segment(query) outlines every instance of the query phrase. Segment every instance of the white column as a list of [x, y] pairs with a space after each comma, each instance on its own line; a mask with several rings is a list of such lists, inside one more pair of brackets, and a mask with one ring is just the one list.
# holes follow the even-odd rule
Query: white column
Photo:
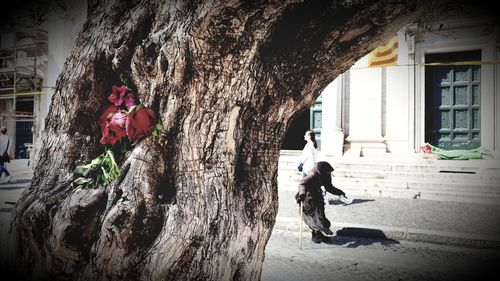
[[385, 154], [386, 150], [381, 133], [382, 131], [382, 68], [368, 68], [362, 67], [367, 65], [367, 55], [365, 57], [356, 63], [350, 72], [350, 114], [349, 135], [346, 140], [350, 143], [350, 148], [346, 155], [349, 156], [367, 156]]
[[322, 95], [323, 106], [322, 115], [322, 123], [323, 125], [321, 133], [322, 139], [322, 149], [321, 153], [325, 156], [341, 157], [343, 153], [344, 135], [342, 131], [341, 124], [341, 75], [323, 90]]
[[[480, 78], [481, 82], [480, 87], [480, 110], [481, 114], [480, 119], [480, 132], [481, 146], [494, 154], [498, 154], [495, 150], [495, 142], [498, 142], [498, 137], [499, 135], [495, 127], [498, 126], [498, 118], [495, 125], [495, 114], [499, 111], [498, 106], [495, 111], [495, 65], [483, 64], [481, 68]], [[494, 61], [496, 49], [493, 37], [492, 40], [485, 43], [482, 49], [481, 59], [484, 61]]]
[[[413, 97], [410, 93], [409, 70], [409, 44], [411, 48], [412, 41], [406, 40], [404, 32], [399, 32], [398, 36], [401, 43], [398, 48], [398, 65], [386, 68], [386, 111], [385, 134], [384, 138], [389, 152], [397, 154], [408, 154], [410, 151], [408, 148], [410, 115], [409, 114], [409, 104], [410, 96]], [[411, 151], [413, 153], [413, 148]]]

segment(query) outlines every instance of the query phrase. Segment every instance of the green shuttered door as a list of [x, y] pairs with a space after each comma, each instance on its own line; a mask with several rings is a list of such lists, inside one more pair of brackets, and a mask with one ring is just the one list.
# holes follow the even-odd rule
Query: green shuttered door
[[[426, 128], [426, 133], [425, 138], [427, 142], [444, 149], [468, 149], [480, 147], [480, 65], [449, 65], [447, 66], [426, 66], [425, 70], [426, 74], [425, 80], [426, 90], [425, 96], [426, 100], [425, 124]], [[471, 52], [453, 53], [426, 55], [426, 63], [441, 62], [480, 61], [480, 51], [473, 51]]]

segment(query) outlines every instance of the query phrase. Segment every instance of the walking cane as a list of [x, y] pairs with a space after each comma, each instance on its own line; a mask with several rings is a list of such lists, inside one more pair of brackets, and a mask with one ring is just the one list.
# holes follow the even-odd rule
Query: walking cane
[[299, 249], [301, 249], [302, 243], [302, 233], [303, 211], [303, 202], [300, 202], [300, 212], [299, 229]]

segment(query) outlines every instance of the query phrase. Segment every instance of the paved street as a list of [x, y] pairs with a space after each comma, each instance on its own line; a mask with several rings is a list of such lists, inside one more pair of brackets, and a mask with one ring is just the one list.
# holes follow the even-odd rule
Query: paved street
[[275, 230], [266, 249], [266, 256], [262, 276], [262, 281], [337, 280], [462, 280], [500, 280], [500, 273], [490, 274], [500, 262], [500, 251], [459, 247], [404, 241], [366, 239], [349, 237], [335, 237], [330, 244], [315, 244], [310, 241], [310, 233], [306, 231], [303, 235], [302, 249], [298, 250], [298, 232]]
[[[313, 244], [310, 239], [310, 233], [304, 229], [302, 250], [298, 250], [297, 208], [295, 203], [290, 203], [294, 192], [280, 189], [280, 205], [275, 229], [267, 246], [262, 276], [262, 281], [273, 281], [370, 280], [500, 280], [500, 274], [489, 276], [500, 262], [500, 249], [498, 245], [500, 229], [500, 207], [496, 205], [488, 205], [389, 198], [357, 198], [351, 206], [340, 205], [335, 201], [327, 206], [327, 215], [332, 221], [334, 232], [337, 232], [330, 244]], [[10, 216], [13, 206], [30, 180], [31, 172], [26, 161], [18, 160], [8, 168], [14, 176], [9, 183], [0, 183], [0, 250], [2, 259], [7, 257], [6, 244]], [[357, 238], [358, 233], [373, 239]], [[464, 245], [482, 245], [482, 247], [464, 247]], [[412, 239], [420, 242], [408, 241]]]

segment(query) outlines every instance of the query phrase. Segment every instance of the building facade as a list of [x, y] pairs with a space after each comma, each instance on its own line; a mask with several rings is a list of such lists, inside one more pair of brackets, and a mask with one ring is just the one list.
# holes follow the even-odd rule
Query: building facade
[[71, 2], [66, 0], [66, 9], [64, 13], [54, 9], [51, 14], [47, 15], [47, 20], [41, 25], [14, 25], [8, 24], [0, 26], [0, 126], [6, 127], [13, 144], [15, 158], [29, 158], [36, 159], [37, 147], [37, 142], [44, 127], [56, 81], [62, 70], [65, 61], [73, 48], [75, 39], [86, 18], [86, 1]]
[[7, 132], [12, 141], [10, 149], [12, 156], [18, 158], [27, 158], [29, 149], [33, 146], [33, 127], [35, 119], [35, 104], [42, 92], [42, 87], [43, 75], [46, 71], [47, 65], [47, 57], [46, 32], [40, 32], [29, 34], [20, 30], [15, 28], [3, 27], [0, 39], [0, 126], [7, 128]]
[[[309, 112], [309, 127], [319, 133], [322, 153], [327, 156], [360, 157], [375, 156], [398, 157], [418, 156], [421, 152], [421, 146], [428, 143], [447, 150], [483, 147], [491, 153], [487, 157], [500, 158], [500, 47], [499, 24], [494, 18], [486, 16], [484, 11], [472, 11], [462, 7], [447, 15], [445, 20], [435, 23], [433, 28], [418, 31], [414, 24], [406, 26], [395, 35], [396, 47], [391, 50], [396, 54], [396, 60], [387, 64], [370, 64], [375, 52], [368, 54], [324, 89], [317, 103]], [[305, 126], [293, 125], [285, 140], [284, 149], [301, 149], [304, 143], [299, 146], [286, 141], [292, 138], [301, 139]], [[304, 113], [297, 124], [304, 124]]]

